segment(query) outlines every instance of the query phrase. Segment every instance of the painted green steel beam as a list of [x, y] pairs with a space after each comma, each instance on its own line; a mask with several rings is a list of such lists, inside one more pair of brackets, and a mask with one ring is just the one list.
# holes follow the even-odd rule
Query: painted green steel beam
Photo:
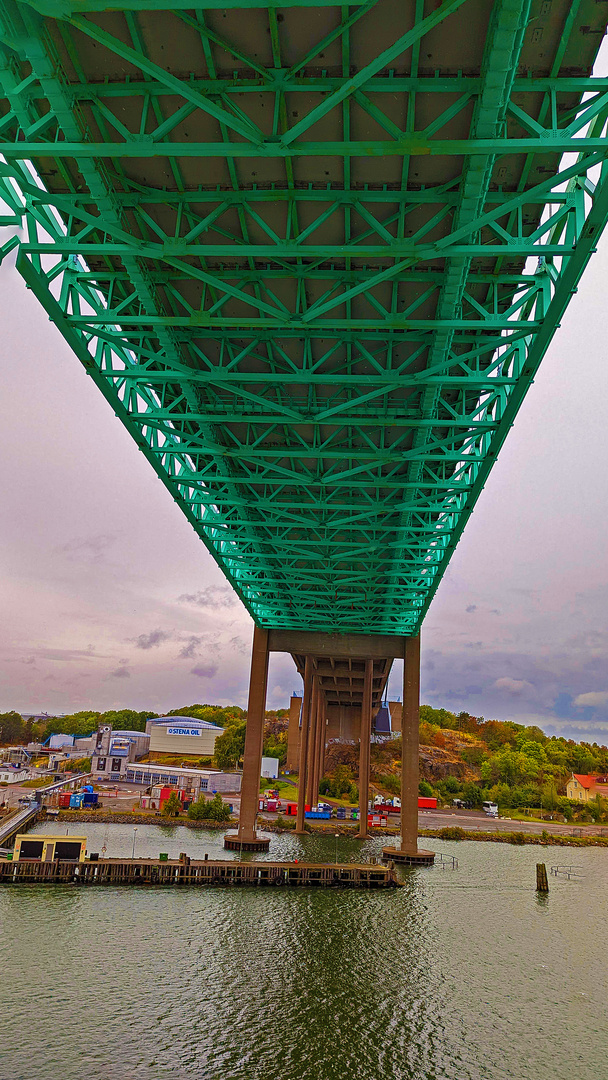
[[[121, 161], [141, 139], [117, 124], [125, 138], [114, 164], [116, 182], [133, 190], [117, 192], [102, 160], [91, 162], [70, 111], [81, 88], [67, 86], [39, 57], [35, 22], [31, 22], [33, 67], [0, 74], [14, 110], [0, 119], [5, 144], [36, 144], [38, 155], [53, 155], [71, 201], [62, 203], [63, 224], [51, 215], [52, 197], [29, 193], [25, 209], [26, 245], [20, 244], [18, 265], [256, 618], [266, 625], [296, 626], [303, 617], [309, 627], [413, 633], [443, 571], [482, 475], [503, 435], [509, 402], [524, 394], [530, 377], [527, 366], [554, 315], [556, 297], [585, 240], [596, 242], [589, 206], [600, 198], [588, 173], [606, 157], [604, 121], [584, 134], [585, 155], [569, 178], [554, 174], [545, 187], [517, 193], [488, 190], [464, 237], [452, 220], [447, 248], [418, 240], [403, 254], [403, 213], [425, 202], [457, 216], [467, 196], [467, 154], [463, 171], [440, 191], [406, 192], [383, 192], [351, 192], [348, 157], [339, 188], [295, 191], [293, 179], [268, 191], [239, 190], [239, 165], [225, 130], [220, 150], [230, 172], [233, 194], [204, 193], [208, 211], [197, 212], [196, 192], [184, 192], [175, 157], [169, 161], [178, 190], [165, 193], [126, 181]], [[492, 138], [493, 153], [508, 153], [517, 173], [531, 134], [539, 160], [546, 162], [564, 139], [571, 151], [586, 113], [604, 117], [602, 96], [563, 108], [559, 80], [548, 80], [544, 114], [523, 91], [511, 108], [507, 139]], [[348, 148], [351, 107], [360, 107], [393, 130], [381, 110], [366, 97], [378, 76], [358, 72], [360, 87], [351, 83], [348, 35], [359, 11], [345, 9], [332, 39], [342, 37], [343, 79], [324, 85], [323, 110], [337, 108]], [[445, 260], [476, 259], [461, 292], [462, 311], [438, 311], [431, 324], [419, 299], [398, 315], [398, 291], [416, 281], [445, 282]], [[289, 226], [278, 244], [252, 244], [248, 230], [264, 211], [253, 204], [286, 202]], [[282, 100], [299, 71], [283, 72], [276, 18], [269, 17], [275, 68], [260, 69], [259, 92]], [[294, 212], [308, 200], [317, 205], [317, 246], [295, 242], [300, 232]], [[113, 123], [101, 85], [88, 100], [108, 146]], [[438, 144], [431, 126], [418, 133], [411, 110], [405, 136], [394, 130], [399, 146]], [[178, 243], [152, 217], [163, 204], [179, 214]], [[265, 157], [299, 133], [283, 121], [274, 125], [276, 144], [264, 138]], [[424, 350], [430, 325], [435, 334], [458, 335], [432, 359]], [[61, 155], [69, 142], [79, 147], [74, 159], [92, 193], [75, 192], [74, 164]], [[324, 244], [325, 201], [346, 243]], [[165, 72], [149, 67], [156, 77], [149, 95], [158, 107], [168, 89]], [[187, 110], [198, 109], [210, 88], [189, 80]], [[271, 287], [271, 277], [298, 282], [296, 300]], [[248, 118], [220, 91], [215, 102], [248, 127]], [[230, 306], [235, 302], [258, 311], [247, 329]], [[458, 92], [483, 96], [483, 80], [464, 81]], [[368, 232], [352, 235], [351, 214], [362, 211]], [[195, 242], [212, 225], [221, 240], [213, 246]], [[6, 219], [20, 219], [19, 205], [7, 191]], [[189, 256], [199, 261], [206, 280], [193, 284]], [[143, 44], [135, 20], [129, 28], [139, 62]], [[237, 229], [221, 221], [224, 206], [240, 215]], [[425, 393], [440, 403], [434, 418], [421, 407]], [[539, 259], [535, 273], [526, 274], [523, 261], [531, 255]], [[158, 138], [172, 126], [155, 114]], [[422, 430], [430, 433], [428, 445], [410, 445]], [[412, 268], [411, 261], [427, 258], [441, 265]], [[231, 266], [209, 269], [209, 260], [226, 258]], [[41, 114], [41, 91], [50, 103], [50, 115]], [[467, 146], [481, 146], [473, 124]], [[545, 205], [550, 216], [542, 229], [536, 228]], [[27, 182], [16, 155], [10, 167]], [[387, 230], [400, 216], [395, 243]], [[422, 456], [421, 471], [413, 481], [412, 468]], [[311, 493], [324, 508], [305, 505]]]
[[608, 150], [608, 136], [589, 138], [568, 136], [566, 131], [546, 131], [542, 138], [446, 139], [424, 139], [417, 135], [405, 136], [391, 141], [342, 141], [283, 144], [266, 139], [256, 145], [245, 143], [150, 142], [138, 137], [122, 142], [105, 142], [56, 140], [51, 142], [24, 140], [16, 142], [0, 139], [0, 152], [9, 160], [35, 160], [42, 157], [61, 159], [168, 158], [259, 158], [364, 157], [411, 156], [464, 157], [471, 155], [560, 154], [598, 151], [603, 154]]
[[[159, 0], [120, 0], [119, 4], [106, 0], [22, 0], [42, 15], [58, 19], [63, 19], [73, 14], [123, 11], [144, 12], [164, 12], [168, 10], [166, 2]], [[222, 10], [288, 9], [293, 8], [336, 7], [336, 0], [222, 0]], [[217, 10], [217, 0], [196, 0], [196, 10]], [[193, 10], [192, 3], [185, 0], [171, 0], [170, 10]], [[368, 0], [349, 0], [349, 8], [365, 5]]]

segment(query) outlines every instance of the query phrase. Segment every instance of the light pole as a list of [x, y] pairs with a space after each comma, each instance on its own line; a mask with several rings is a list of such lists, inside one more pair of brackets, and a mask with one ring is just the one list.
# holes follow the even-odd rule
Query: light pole
[[135, 847], [136, 841], [137, 827], [134, 827], [133, 832], [132, 858], [133, 860], [135, 857]]
[[338, 862], [338, 843], [339, 835], [341, 834], [336, 833], [335, 836], [335, 863], [337, 866]]

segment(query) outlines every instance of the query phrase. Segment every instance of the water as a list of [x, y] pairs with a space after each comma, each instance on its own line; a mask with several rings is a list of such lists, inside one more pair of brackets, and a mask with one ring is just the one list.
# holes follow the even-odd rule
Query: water
[[[186, 1080], [385, 1080], [595, 1080], [606, 1075], [606, 1009], [608, 982], [603, 954], [608, 886], [608, 857], [604, 851], [443, 842], [440, 848], [460, 858], [459, 871], [423, 870], [406, 873], [406, 888], [386, 893], [317, 891], [0, 887], [0, 938], [4, 968], [0, 983], [0, 1015], [8, 1049], [0, 1056], [0, 1080]], [[222, 834], [141, 825], [136, 835], [137, 855], [220, 853]], [[270, 856], [334, 860], [335, 838], [282, 836], [274, 836]], [[550, 881], [550, 897], [539, 900], [534, 890], [536, 861], [579, 863], [585, 876], [581, 882]], [[109, 855], [132, 854], [133, 828], [86, 825], [90, 850], [101, 850], [105, 840]], [[359, 858], [360, 844], [340, 838], [337, 856], [344, 861]], [[382, 841], [370, 840], [362, 851], [376, 853]], [[44, 825], [36, 831], [65, 832], [65, 827]]]

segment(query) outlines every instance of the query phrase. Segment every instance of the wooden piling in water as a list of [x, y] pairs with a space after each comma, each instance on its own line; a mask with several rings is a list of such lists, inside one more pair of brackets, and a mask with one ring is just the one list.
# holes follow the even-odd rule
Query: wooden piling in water
[[538, 863], [536, 866], [536, 888], [538, 892], [547, 893], [549, 892], [548, 877], [547, 875], [546, 864], [542, 863]]

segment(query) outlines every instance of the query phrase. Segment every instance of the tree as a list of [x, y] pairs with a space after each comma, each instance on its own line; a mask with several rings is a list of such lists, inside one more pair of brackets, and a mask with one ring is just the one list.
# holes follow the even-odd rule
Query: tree
[[13, 710], [0, 714], [0, 743], [5, 744], [19, 743], [25, 738], [26, 730], [26, 726], [20, 714]]
[[542, 790], [542, 807], [549, 811], [556, 811], [558, 804], [558, 796], [556, 786], [552, 781], [548, 781], [544, 786]]
[[448, 775], [444, 780], [443, 784], [445, 791], [451, 794], [454, 794], [459, 791], [461, 785], [459, 780], [456, 776], [452, 775]]
[[246, 725], [246, 720], [239, 720], [229, 725], [223, 733], [215, 739], [214, 756], [217, 768], [221, 770], [231, 769], [237, 766], [244, 752]]
[[423, 797], [433, 797], [433, 789], [429, 783], [425, 780], [421, 780], [419, 784], [419, 795]]
[[181, 811], [182, 805], [178, 795], [175, 791], [173, 791], [163, 805], [161, 809], [161, 815], [164, 817], [172, 817]]
[[478, 808], [482, 807], [483, 795], [481, 788], [473, 782], [469, 781], [463, 785], [463, 800], [471, 803], [473, 807]]
[[223, 802], [218, 792], [212, 800], [207, 800], [203, 794], [200, 795], [196, 802], [192, 803], [188, 810], [187, 815], [189, 819], [198, 821], [205, 820], [216, 822], [227, 822], [230, 818], [230, 808], [228, 804]]

